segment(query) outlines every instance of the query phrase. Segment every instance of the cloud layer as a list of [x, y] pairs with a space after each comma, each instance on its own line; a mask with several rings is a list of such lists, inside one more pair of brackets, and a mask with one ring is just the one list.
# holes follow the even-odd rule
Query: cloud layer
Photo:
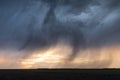
[[[82, 49], [94, 47], [93, 48], [109, 45], [115, 45], [120, 43], [120, 36], [119, 38], [120, 32], [120, 22], [119, 24], [120, 18], [120, 5], [119, 7], [120, 1], [118, 0], [108, 0], [110, 1], [102, 0], [50, 0], [25, 0], [27, 1], [20, 0], [22, 1], [13, 0], [9, 1], [1, 0], [0, 3], [0, 49], [3, 50], [7, 49], [14, 50], [22, 51], [23, 50], [33, 50], [47, 48], [53, 46], [61, 41], [68, 42], [73, 48], [72, 54], [70, 57], [71, 59], [74, 58], [81, 48]], [[25, 53], [21, 54], [25, 56]]]

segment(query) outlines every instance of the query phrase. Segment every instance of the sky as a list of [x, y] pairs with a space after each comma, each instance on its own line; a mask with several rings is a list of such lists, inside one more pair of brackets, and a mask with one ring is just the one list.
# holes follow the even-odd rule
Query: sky
[[120, 21], [120, 1], [118, 0], [62, 0], [0, 0], [0, 68], [2, 69], [21, 68], [19, 69], [26, 68], [120, 68], [119, 62], [120, 62], [119, 55], [120, 57], [120, 44], [119, 46], [120, 40]]

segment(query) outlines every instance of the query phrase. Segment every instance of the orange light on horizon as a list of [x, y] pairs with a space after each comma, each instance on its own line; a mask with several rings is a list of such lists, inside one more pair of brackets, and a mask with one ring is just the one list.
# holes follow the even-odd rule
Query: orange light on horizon
[[[72, 48], [68, 46], [58, 45], [57, 45], [43, 51], [39, 50], [34, 50], [36, 51], [31, 52], [31, 54], [30, 54], [25, 57], [21, 57], [18, 55], [14, 58], [15, 54], [13, 57], [10, 57], [8, 53], [8, 55], [0, 55], [0, 68], [5, 68], [9, 69], [18, 68], [22, 69], [26, 68], [28, 69], [37, 68], [120, 68], [120, 50], [120, 46], [114, 45], [116, 46], [107, 46], [99, 48], [89, 48], [82, 50], [79, 51], [77, 55], [73, 61], [67, 61], [67, 60], [69, 56], [72, 52]], [[18, 57], [20, 58], [17, 58]]]
[[20, 62], [21, 66], [22, 64], [24, 68], [33, 68], [34, 65], [41, 67], [44, 67], [42, 68], [47, 67], [45, 68], [55, 67], [55, 65], [60, 64], [62, 64], [63, 66], [65, 59], [66, 61], [67, 56], [70, 55], [71, 51], [70, 46], [69, 47], [67, 46], [63, 46], [63, 44], [59, 44], [61, 45], [57, 45], [50, 48], [45, 51], [39, 51], [39, 50], [34, 52], [33, 54], [29, 56], [25, 59], [24, 59]]

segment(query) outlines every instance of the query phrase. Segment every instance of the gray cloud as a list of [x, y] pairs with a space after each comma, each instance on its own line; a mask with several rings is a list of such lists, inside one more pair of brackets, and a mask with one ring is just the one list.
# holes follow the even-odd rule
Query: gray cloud
[[31, 1], [33, 0], [19, 1], [15, 0], [9, 1], [1, 0], [0, 3], [0, 44], [1, 49], [7, 48], [21, 50], [28, 48], [32, 49], [49, 47], [59, 42], [59, 39], [66, 39], [73, 47], [73, 54], [71, 58], [75, 56], [78, 50], [81, 48], [87, 47], [102, 46], [107, 45], [105, 44], [119, 43], [120, 39], [119, 37], [120, 31], [120, 25], [119, 21], [120, 19], [119, 15], [120, 11], [119, 6], [120, 3], [119, 0], [109, 0], [109, 2], [105, 0], [53, 0], [52, 1], [48, 0], [37, 0]]

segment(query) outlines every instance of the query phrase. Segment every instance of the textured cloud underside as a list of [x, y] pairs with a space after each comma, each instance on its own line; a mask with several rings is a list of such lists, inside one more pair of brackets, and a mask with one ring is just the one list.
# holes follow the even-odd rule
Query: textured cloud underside
[[120, 33], [120, 5], [120, 1], [118, 0], [108, 0], [110, 1], [102, 0], [47, 0], [33, 0], [19, 1], [15, 0], [9, 1], [1, 0], [0, 3], [0, 68], [66, 68], [119, 68], [120, 66], [120, 65], [116, 64], [120, 62], [119, 58], [120, 52], [119, 53]]

